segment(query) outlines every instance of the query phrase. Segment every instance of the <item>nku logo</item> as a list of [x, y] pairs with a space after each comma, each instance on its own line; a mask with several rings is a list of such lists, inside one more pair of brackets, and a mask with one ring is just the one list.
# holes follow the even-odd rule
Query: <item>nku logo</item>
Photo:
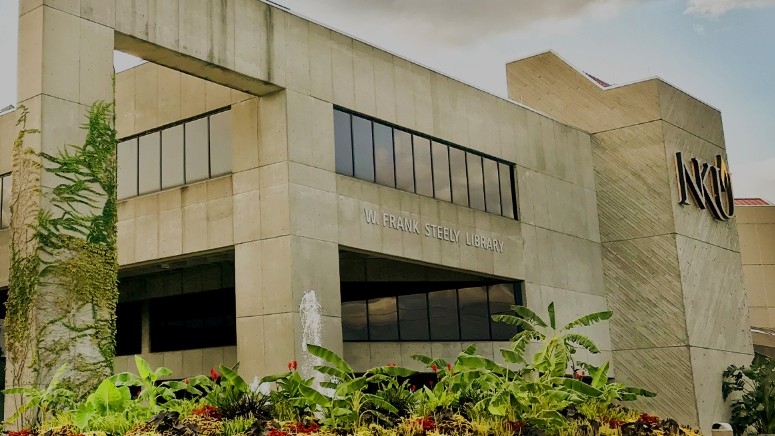
[[695, 158], [691, 158], [688, 167], [683, 162], [681, 152], [676, 152], [675, 164], [679, 194], [679, 204], [688, 205], [688, 194], [691, 193], [697, 206], [702, 209], [708, 209], [716, 220], [729, 220], [734, 214], [734, 200], [730, 173], [721, 155], [717, 155], [715, 166], [707, 163], [701, 163]]

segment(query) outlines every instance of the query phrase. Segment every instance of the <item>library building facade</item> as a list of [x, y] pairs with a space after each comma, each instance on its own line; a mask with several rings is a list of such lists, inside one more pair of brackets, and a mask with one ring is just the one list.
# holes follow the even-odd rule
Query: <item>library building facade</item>
[[[84, 138], [79, 127], [91, 102], [116, 98], [119, 290], [116, 371], [131, 370], [135, 353], [183, 378], [236, 362], [246, 379], [282, 371], [290, 360], [305, 361], [304, 343], [312, 340], [341, 353], [359, 371], [388, 362], [423, 370], [410, 356], [420, 354], [451, 359], [473, 342], [480, 354], [500, 362], [514, 326], [492, 322], [490, 317], [520, 303], [543, 315], [553, 301], [559, 322], [609, 308], [615, 314], [609, 321], [579, 330], [593, 339], [602, 353], [576, 357], [593, 364], [610, 360], [614, 379], [657, 392], [658, 397], [639, 400], [645, 410], [705, 428], [728, 415], [721, 397], [721, 372], [730, 364], [749, 364], [754, 353], [738, 231], [720, 112], [658, 78], [613, 87], [575, 69], [551, 51], [507, 63], [508, 98], [497, 97], [265, 2], [248, 0], [157, 2], [82, 0], [78, 2], [20, 2], [18, 100], [28, 108], [27, 128], [41, 129], [39, 146], [46, 152]], [[19, 110], [0, 115], [0, 287], [8, 284], [13, 145]], [[114, 76], [113, 50], [125, 52], [149, 61]]]

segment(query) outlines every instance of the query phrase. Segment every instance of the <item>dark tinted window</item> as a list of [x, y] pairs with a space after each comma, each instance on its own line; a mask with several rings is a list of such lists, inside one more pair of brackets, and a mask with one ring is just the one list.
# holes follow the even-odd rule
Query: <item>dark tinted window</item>
[[451, 201], [450, 173], [448, 150], [448, 146], [437, 142], [432, 142], [432, 149], [433, 176], [434, 184], [434, 196], [435, 198], [447, 201]]
[[367, 120], [353, 115], [352, 120], [353, 150], [354, 154], [354, 177], [368, 181], [374, 181], [374, 149], [372, 133], [372, 122]]
[[161, 149], [162, 161], [161, 179], [163, 189], [185, 184], [184, 175], [184, 145], [183, 126], [179, 125], [162, 131], [162, 145]]
[[367, 309], [366, 301], [349, 301], [342, 303], [342, 314], [343, 336], [343, 340], [352, 341], [363, 341], [368, 340]]
[[416, 193], [427, 196], [433, 197], [433, 184], [431, 163], [430, 140], [413, 135], [415, 172], [415, 179]]
[[[503, 284], [501, 285], [494, 285], [489, 287], [489, 303], [491, 315], [500, 314], [513, 314], [510, 306], [522, 303], [515, 298], [514, 286], [509, 284]], [[493, 340], [508, 340], [518, 332], [517, 327], [509, 324], [492, 321], [492, 336]]]
[[460, 319], [461, 326], [466, 326], [461, 331], [461, 340], [474, 340], [489, 337], [489, 333], [490, 323], [488, 313], [487, 293], [485, 287], [477, 287], [473, 288], [461, 289], [458, 292]]
[[334, 114], [335, 148], [335, 164], [337, 173], [352, 176], [353, 174], [352, 147], [351, 116], [347, 113], [335, 109]]
[[126, 141], [120, 142], [117, 147], [117, 161], [118, 165], [117, 176], [117, 195], [118, 199], [123, 199], [136, 196], [138, 192], [137, 188], [138, 176], [138, 158], [137, 139], [132, 139]]
[[485, 192], [486, 202], [486, 211], [500, 215], [501, 211], [500, 186], [500, 181], [497, 162], [490, 159], [483, 159], [484, 165]]
[[394, 159], [393, 158], [393, 128], [374, 122], [373, 124], [374, 148], [375, 176], [375, 182], [386, 186], [395, 187]]
[[414, 180], [413, 155], [412, 144], [412, 137], [410, 133], [398, 130], [394, 130], [395, 150], [396, 184], [396, 188], [410, 192], [414, 192], [415, 187]]
[[404, 295], [398, 297], [398, 308], [401, 340], [429, 340], [428, 312], [427, 305], [427, 294], [415, 294], [413, 295]]
[[396, 302], [396, 297], [385, 297], [383, 298], [373, 299], [368, 301], [369, 330], [369, 336], [371, 340], [382, 341], [398, 340], [398, 324]]
[[139, 138], [139, 169], [138, 194], [142, 195], [147, 193], [159, 191], [161, 188], [161, 165], [160, 142], [160, 133], [156, 132]]
[[513, 186], [511, 174], [511, 167], [504, 164], [499, 164], [500, 187], [501, 193], [502, 215], [511, 218], [515, 218], [513, 192]]
[[482, 157], [470, 153], [466, 154], [469, 188], [469, 201], [470, 207], [484, 211], [485, 207], [484, 190], [482, 168]]
[[460, 337], [457, 304], [457, 296], [455, 290], [442, 291], [432, 292], [428, 294], [428, 298], [430, 322], [431, 340], [456, 340]]
[[207, 118], [201, 118], [185, 124], [185, 174], [187, 183], [195, 182], [209, 178], [209, 156], [208, 143], [209, 139]]
[[210, 127], [209, 126], [210, 142], [210, 176], [215, 177], [231, 173], [232, 166], [231, 127], [232, 129], [231, 115], [231, 111], [225, 111], [213, 115], [209, 117]]
[[125, 303], [118, 303], [116, 310], [116, 355], [132, 355], [141, 353], [142, 337], [142, 320], [143, 302], [127, 302]]
[[150, 329], [151, 337], [151, 352], [170, 351], [236, 345], [235, 293], [233, 289], [221, 289], [216, 291], [193, 293], [149, 300]]
[[466, 153], [462, 150], [452, 147], [449, 149], [450, 159], [452, 190], [452, 201], [456, 204], [468, 206], [468, 183], [466, 165]]

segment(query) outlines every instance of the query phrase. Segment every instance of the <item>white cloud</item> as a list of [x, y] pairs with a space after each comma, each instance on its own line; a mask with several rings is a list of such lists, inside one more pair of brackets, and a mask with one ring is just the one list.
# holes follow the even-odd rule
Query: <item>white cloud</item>
[[701, 36], [705, 36], [705, 30], [704, 26], [698, 23], [697, 23], [692, 26], [692, 30], [696, 33]]
[[733, 9], [742, 8], [752, 9], [750, 8], [762, 8], [775, 6], [775, 0], [689, 0], [685, 13], [699, 15], [717, 17]]
[[613, 18], [624, 7], [644, 0], [565, 0], [561, 2], [541, 0], [489, 0], [482, 2], [467, 0], [327, 0], [311, 2], [307, 0], [283, 0], [283, 4], [307, 16], [320, 18], [337, 27], [352, 30], [363, 28], [384, 27], [388, 22], [397, 39], [406, 34], [421, 35], [422, 39], [432, 40], [435, 44], [455, 46], [472, 45], [491, 37], [514, 32], [545, 27], [546, 22], [553, 22], [555, 29], [562, 34], [573, 19], [585, 16], [603, 20]]

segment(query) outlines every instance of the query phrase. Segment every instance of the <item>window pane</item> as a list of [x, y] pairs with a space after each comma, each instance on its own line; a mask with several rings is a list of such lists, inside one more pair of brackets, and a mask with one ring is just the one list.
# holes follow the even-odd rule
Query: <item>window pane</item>
[[428, 300], [430, 307], [431, 340], [459, 340], [459, 328], [456, 290], [440, 291], [428, 293]]
[[504, 164], [499, 164], [500, 189], [501, 193], [502, 215], [511, 218], [515, 218], [514, 209], [514, 204], [512, 188], [513, 186], [511, 176], [511, 167]]
[[350, 114], [338, 110], [334, 110], [335, 150], [335, 158], [336, 172], [340, 174], [351, 176], [353, 175], [352, 144], [351, 119]]
[[139, 138], [139, 175], [138, 192], [140, 195], [161, 190], [161, 176], [160, 133], [156, 132]]
[[352, 122], [354, 161], [354, 177], [368, 181], [374, 181], [374, 150], [372, 134], [372, 125], [371, 121], [353, 115]]
[[348, 341], [368, 341], [367, 320], [367, 310], [366, 301], [350, 301], [342, 303], [342, 314], [343, 340]]
[[461, 331], [462, 340], [489, 340], [490, 336], [488, 311], [487, 294], [484, 287], [461, 289], [458, 292]]
[[162, 131], [162, 144], [161, 148], [162, 162], [162, 189], [166, 189], [172, 187], [184, 184], [184, 148], [183, 125], [179, 125]]
[[2, 178], [2, 202], [0, 206], [1, 210], [1, 217], [0, 228], [8, 228], [10, 225], [11, 216], [12, 190], [12, 175], [7, 175]]
[[398, 297], [398, 308], [401, 340], [429, 340], [429, 335], [428, 315], [427, 306], [427, 299], [426, 294], [416, 294], [414, 295], [406, 295]]
[[387, 186], [395, 187], [393, 148], [393, 128], [375, 122], [373, 123], [374, 133], [374, 150], [375, 172], [375, 179], [377, 183]]
[[490, 159], [483, 158], [484, 166], [485, 191], [486, 201], [486, 210], [492, 213], [501, 214], [500, 186], [499, 188], [500, 182], [498, 172], [498, 163]]
[[[490, 315], [501, 314], [513, 314], [510, 308], [512, 305], [520, 303], [515, 299], [514, 286], [511, 284], [501, 284], [488, 287], [489, 299]], [[491, 320], [492, 340], [508, 340], [519, 331], [517, 327], [506, 323], [496, 322]]]
[[414, 158], [416, 185], [416, 193], [431, 197], [433, 196], [433, 184], [431, 164], [430, 144], [430, 140], [425, 138], [413, 135], [414, 151]]
[[384, 298], [372, 299], [368, 301], [369, 336], [371, 341], [383, 341], [398, 340], [398, 330], [396, 301], [396, 297], [386, 297]]
[[185, 169], [186, 183], [189, 183], [202, 180], [209, 178], [209, 162], [208, 139], [208, 125], [207, 118], [201, 118], [185, 124]]
[[465, 206], [468, 206], [468, 190], [466, 166], [466, 153], [462, 150], [450, 147], [449, 151], [450, 155], [450, 161], [452, 184], [452, 201], [457, 204]]
[[394, 130], [396, 179], [396, 188], [410, 192], [415, 192], [413, 161], [412, 138], [411, 134], [400, 130]]
[[134, 139], [122, 142], [117, 145], [117, 162], [118, 166], [117, 173], [117, 195], [118, 199], [124, 199], [137, 195], [138, 158], [137, 139]]
[[143, 302], [128, 302], [126, 303], [118, 303], [116, 310], [116, 346], [115, 355], [132, 355], [141, 353], [142, 331], [142, 314]]
[[450, 178], [449, 171], [450, 171], [449, 162], [448, 149], [449, 147], [441, 143], [433, 142], [432, 146], [434, 194], [435, 198], [451, 202]]
[[231, 111], [227, 110], [210, 116], [210, 168], [211, 177], [219, 176], [231, 173], [232, 167], [232, 145], [231, 136], [232, 122]]
[[482, 157], [470, 153], [466, 153], [468, 176], [468, 183], [470, 207], [484, 211], [485, 209], [485, 205], [483, 185], [482, 162]]
[[216, 291], [193, 293], [161, 298], [151, 299], [149, 303], [151, 352], [171, 351], [236, 345], [235, 293], [233, 289], [221, 289]]

